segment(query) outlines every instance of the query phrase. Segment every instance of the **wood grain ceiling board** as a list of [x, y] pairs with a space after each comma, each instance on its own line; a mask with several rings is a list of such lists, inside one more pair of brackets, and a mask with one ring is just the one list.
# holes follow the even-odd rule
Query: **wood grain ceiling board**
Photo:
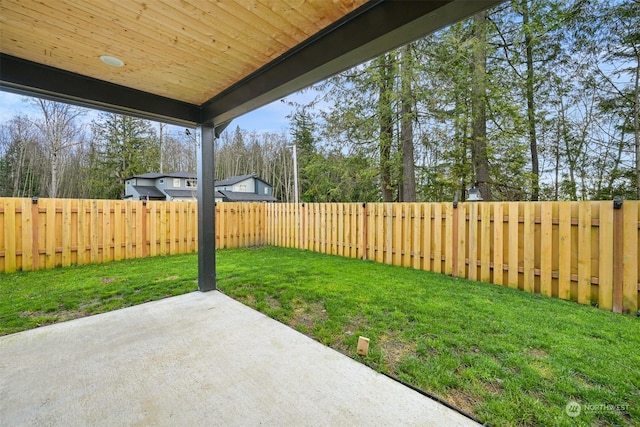
[[[128, 0], [51, 0], [45, 1], [23, 0], [1, 0], [0, 5], [0, 48], [2, 53], [161, 96], [200, 105], [365, 3], [366, 0]], [[110, 67], [98, 60], [101, 55], [115, 56], [126, 62], [123, 68]]]

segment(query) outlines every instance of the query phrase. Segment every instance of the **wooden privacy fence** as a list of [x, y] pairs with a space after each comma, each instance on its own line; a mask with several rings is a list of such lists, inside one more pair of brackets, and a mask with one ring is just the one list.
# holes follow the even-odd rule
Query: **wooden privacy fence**
[[[0, 272], [13, 272], [17, 270], [33, 270], [78, 264], [99, 263], [151, 256], [197, 252], [197, 202], [185, 202], [55, 199], [30, 199], [2, 198], [0, 202]], [[217, 204], [216, 238], [218, 247], [234, 247], [264, 244], [262, 235], [264, 208], [260, 203], [242, 203]]]
[[[453, 203], [297, 204], [222, 203], [216, 205], [216, 243], [218, 248], [246, 247], [265, 244], [290, 247], [408, 267], [452, 275], [599, 306], [617, 312], [636, 312], [639, 308], [639, 201], [626, 201], [616, 210], [612, 201], [602, 202], [509, 202]], [[31, 270], [159, 255], [197, 252], [197, 204], [193, 202], [173, 202], [55, 199], [7, 199], [0, 199], [0, 272]]]
[[272, 245], [293, 247], [331, 254], [367, 259], [378, 262], [426, 270], [519, 289], [587, 304], [596, 304], [603, 309], [634, 313], [640, 308], [638, 296], [639, 234], [639, 202], [626, 200], [620, 209], [615, 209], [612, 201], [596, 202], [511, 202], [453, 203], [333, 204], [274, 204], [266, 206], [266, 242]]

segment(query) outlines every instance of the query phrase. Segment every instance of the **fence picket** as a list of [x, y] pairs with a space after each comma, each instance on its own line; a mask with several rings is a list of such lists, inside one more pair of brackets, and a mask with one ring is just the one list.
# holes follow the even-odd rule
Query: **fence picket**
[[512, 288], [518, 288], [519, 270], [519, 204], [516, 202], [508, 202], [508, 209], [508, 265], [508, 286]]
[[422, 209], [421, 216], [422, 244], [421, 248], [422, 252], [422, 269], [428, 271], [433, 271], [433, 267], [431, 262], [432, 252], [432, 231], [433, 221], [431, 220], [432, 210], [432, 204], [418, 204], [418, 210]]
[[[90, 262], [93, 263], [99, 262], [99, 205], [97, 200], [91, 200], [90, 227]], [[49, 261], [51, 260], [52, 267], [55, 263], [55, 199], [48, 200], [49, 204], [47, 208], [47, 217], [46, 221], [47, 225], [47, 256], [47, 268], [49, 268]], [[51, 213], [54, 217], [53, 219], [49, 218]], [[52, 251], [49, 245], [53, 245], [54, 247]]]
[[638, 203], [625, 202], [623, 206], [624, 214], [624, 226], [623, 249], [623, 301], [622, 310], [626, 313], [636, 313], [638, 309]]
[[360, 226], [361, 214], [360, 216], [361, 209], [359, 205], [354, 203], [348, 203], [350, 225], [347, 229], [349, 245], [349, 258], [361, 258], [362, 256], [361, 252], [362, 244], [360, 239], [363, 235], [363, 231]]
[[492, 205], [488, 203], [482, 203], [481, 206], [480, 244], [481, 242], [480, 251], [480, 260], [481, 264], [480, 279], [482, 282], [489, 283], [491, 282], [491, 271], [490, 264], [492, 260], [491, 246], [492, 240], [492, 236], [491, 232], [492, 228], [491, 217], [491, 211]]
[[504, 285], [504, 269], [503, 265], [504, 243], [504, 217], [503, 204], [499, 202], [494, 205], [494, 211], [493, 216], [494, 220], [493, 243], [493, 282], [497, 285]]
[[458, 221], [457, 258], [457, 274], [453, 274], [458, 277], [468, 277], [467, 266], [467, 248], [468, 250], [467, 241], [468, 241], [467, 237], [468, 221], [467, 222], [468, 207], [468, 203], [460, 203], [457, 210], [458, 216]]
[[388, 233], [389, 232], [385, 233], [385, 218], [385, 205], [380, 203], [372, 205], [375, 207], [375, 224], [376, 222], [375, 234], [376, 250], [375, 261], [381, 263], [386, 262], [386, 255], [385, 251], [386, 245], [386, 238]]
[[523, 239], [523, 266], [524, 270], [523, 283], [523, 288], [525, 291], [533, 293], [535, 289], [535, 215], [535, 208], [538, 204], [528, 203], [524, 205], [524, 216]]
[[552, 296], [552, 267], [553, 245], [552, 239], [553, 235], [552, 231], [553, 223], [552, 225], [553, 205], [550, 203], [545, 203], [541, 205], [541, 225], [540, 274], [540, 293], [547, 296]]
[[591, 202], [579, 202], [578, 207], [578, 274], [577, 299], [579, 303], [586, 304], [590, 303], [591, 297], [591, 232], [592, 228], [591, 221]]
[[478, 270], [477, 266], [478, 256], [478, 225], [477, 221], [478, 215], [478, 203], [470, 203], [468, 207], [468, 244], [468, 274], [466, 277], [474, 281], [478, 281]]
[[613, 204], [610, 202], [600, 202], [599, 235], [599, 269], [598, 276], [599, 280], [598, 289], [598, 303], [600, 308], [608, 310], [612, 310], [613, 304], [613, 254], [614, 250], [613, 239]]
[[413, 203], [409, 205], [412, 219], [412, 228], [410, 232], [412, 239], [411, 254], [412, 258], [411, 260], [412, 264], [411, 264], [414, 269], [422, 269], [422, 255], [423, 251], [421, 245], [423, 242], [422, 236], [423, 230], [422, 225], [422, 210], [423, 204]]
[[15, 220], [16, 212], [15, 206], [16, 200], [14, 199], [4, 199], [4, 220], [3, 224], [4, 228], [5, 242], [4, 254], [5, 264], [5, 272], [11, 273], [16, 271], [17, 267], [16, 265], [17, 259], [16, 253], [17, 249], [16, 234], [16, 218]]
[[61, 246], [62, 250], [61, 261], [62, 259], [61, 265], [64, 267], [71, 265], [71, 255], [72, 233], [71, 203], [71, 199], [63, 199], [62, 204], [62, 244]]
[[78, 229], [77, 240], [77, 253], [76, 262], [79, 266], [87, 263], [86, 256], [87, 243], [86, 224], [87, 223], [86, 216], [86, 208], [85, 206], [86, 200], [80, 199], [79, 198], [77, 206], [77, 225]]
[[[439, 203], [434, 205], [433, 218], [432, 250], [434, 258], [433, 271], [437, 273], [443, 272], [448, 275], [452, 275], [452, 268], [453, 258], [452, 254], [453, 248], [452, 242], [454, 241], [453, 236], [453, 223], [452, 219], [454, 214], [454, 209], [452, 204], [445, 205], [445, 220], [443, 225], [443, 213], [442, 209], [443, 205]], [[443, 254], [445, 258], [444, 265], [444, 271], [443, 268], [442, 258]], [[445, 230], [444, 235], [444, 245], [443, 242], [443, 226]], [[445, 250], [441, 250], [444, 246]]]
[[[102, 238], [102, 262], [108, 262], [114, 260], [114, 257], [111, 248], [114, 243], [113, 238], [115, 234], [112, 229], [111, 216], [111, 211], [112, 203], [114, 204], [114, 210], [119, 201], [112, 202], [105, 199], [102, 203], [102, 215], [101, 232], [100, 234]], [[134, 258], [133, 247], [133, 239], [127, 237], [135, 235], [133, 231], [133, 222], [134, 220], [132, 212], [131, 205], [127, 204], [127, 208], [125, 212], [125, 221], [127, 225], [127, 229], [125, 234], [126, 248], [126, 259]], [[114, 246], [114, 253], [116, 249]]]
[[559, 265], [558, 298], [569, 300], [571, 297], [571, 268], [572, 264], [571, 219], [571, 203], [567, 203], [559, 205]]
[[21, 240], [22, 244], [21, 269], [25, 271], [30, 271], [33, 267], [33, 221], [32, 212], [29, 199], [23, 199], [18, 203], [21, 209], [21, 214], [19, 223], [21, 224], [22, 234]]

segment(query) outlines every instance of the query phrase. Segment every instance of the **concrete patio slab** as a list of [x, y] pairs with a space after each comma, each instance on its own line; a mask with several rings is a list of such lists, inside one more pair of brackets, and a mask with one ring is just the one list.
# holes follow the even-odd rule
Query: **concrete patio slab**
[[478, 425], [470, 419], [263, 315], [218, 292], [197, 292], [6, 336], [0, 338], [0, 426], [117, 426], [122, 425], [187, 426], [247, 426], [264, 425], [285, 426], [376, 425], [465, 426]]

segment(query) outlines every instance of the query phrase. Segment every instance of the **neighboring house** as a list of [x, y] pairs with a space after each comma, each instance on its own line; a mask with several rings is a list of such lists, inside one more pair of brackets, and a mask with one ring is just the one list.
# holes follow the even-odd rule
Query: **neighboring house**
[[273, 195], [273, 189], [271, 185], [258, 177], [255, 173], [254, 174], [235, 176], [215, 183], [215, 187], [216, 193], [215, 198], [216, 202], [222, 201], [227, 202], [238, 202], [242, 201], [253, 202], [274, 202], [278, 200]]
[[[175, 201], [186, 200], [190, 201], [197, 200], [197, 179], [196, 174], [186, 172], [164, 173], [150, 173], [133, 176], [125, 180], [125, 194], [124, 199], [137, 200], [158, 200]], [[229, 178], [215, 183], [215, 202], [239, 202], [243, 201], [260, 202], [274, 202], [278, 200], [273, 196], [273, 187], [258, 177], [256, 173]]]
[[196, 174], [185, 172], [177, 172], [173, 173], [149, 173], [133, 176], [125, 180], [125, 194], [124, 199], [139, 200], [193, 201], [197, 199], [197, 179]]

